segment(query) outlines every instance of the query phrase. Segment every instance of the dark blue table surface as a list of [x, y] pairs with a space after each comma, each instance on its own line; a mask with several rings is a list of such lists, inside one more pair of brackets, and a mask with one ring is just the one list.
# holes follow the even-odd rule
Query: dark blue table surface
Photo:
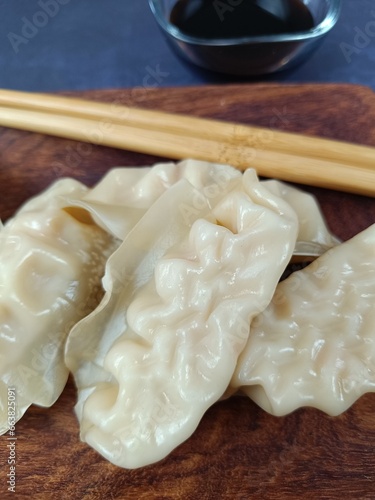
[[[182, 61], [172, 52], [161, 35], [146, 0], [0, 0], [0, 87], [38, 91], [68, 90], [152, 86], [174, 86], [247, 81], [242, 79], [227, 77], [200, 70]], [[304, 82], [343, 82], [367, 85], [375, 89], [375, 0], [344, 0], [341, 17], [337, 25], [311, 59], [295, 70], [249, 81]]]

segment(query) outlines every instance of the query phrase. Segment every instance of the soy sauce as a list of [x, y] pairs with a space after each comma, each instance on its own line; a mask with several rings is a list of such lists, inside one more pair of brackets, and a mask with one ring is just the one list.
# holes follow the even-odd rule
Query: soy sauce
[[184, 33], [191, 36], [205, 38], [232, 38], [293, 33], [309, 30], [314, 26], [314, 21], [311, 13], [302, 0], [178, 0], [171, 12], [170, 21]]

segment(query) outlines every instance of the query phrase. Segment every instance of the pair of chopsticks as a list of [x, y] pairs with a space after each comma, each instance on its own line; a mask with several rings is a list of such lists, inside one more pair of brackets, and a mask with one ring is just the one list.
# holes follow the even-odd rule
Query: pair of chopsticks
[[62, 96], [4, 90], [0, 90], [0, 125], [30, 131], [91, 143], [97, 145], [107, 146], [176, 159], [192, 158], [221, 163], [226, 163], [242, 170], [253, 166], [260, 176], [271, 177], [287, 181], [356, 193], [375, 197], [375, 148], [234, 123], [129, 107], [113, 103], [102, 103]]

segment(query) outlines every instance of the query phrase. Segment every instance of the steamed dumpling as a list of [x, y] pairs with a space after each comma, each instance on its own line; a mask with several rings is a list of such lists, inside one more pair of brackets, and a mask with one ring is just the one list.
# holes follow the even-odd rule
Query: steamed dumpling
[[2, 227], [0, 233], [0, 434], [8, 430], [7, 413], [7, 388], [15, 388], [17, 401], [17, 421], [32, 403], [50, 407], [59, 396], [69, 375], [63, 357], [65, 339], [73, 324], [94, 309], [101, 297], [101, 279], [104, 273], [104, 265], [113, 248], [113, 238], [96, 226], [87, 214], [77, 213], [78, 218], [64, 209], [63, 196], [82, 197], [87, 191], [86, 187], [71, 179], [65, 179], [56, 183], [43, 193], [26, 203], [15, 216]]
[[296, 272], [278, 285], [274, 298], [268, 308], [252, 322], [250, 335], [231, 382], [232, 387], [239, 388], [264, 409], [275, 415], [284, 415], [303, 406], [313, 406], [331, 415], [337, 415], [345, 411], [365, 392], [375, 392], [375, 224], [350, 240], [330, 250], [303, 270]]
[[239, 356], [247, 341], [250, 321], [270, 303], [277, 283], [293, 251], [298, 228], [296, 215], [286, 202], [270, 193], [258, 180], [252, 169], [231, 178], [224, 188], [196, 189], [184, 178], [162, 194], [141, 219], [109, 260], [103, 283], [106, 293], [99, 307], [72, 329], [67, 342], [66, 361], [74, 376], [79, 390], [76, 411], [81, 427], [81, 438], [114, 464], [128, 468], [140, 467], [160, 460], [193, 433], [206, 409], [223, 395], [231, 379]]

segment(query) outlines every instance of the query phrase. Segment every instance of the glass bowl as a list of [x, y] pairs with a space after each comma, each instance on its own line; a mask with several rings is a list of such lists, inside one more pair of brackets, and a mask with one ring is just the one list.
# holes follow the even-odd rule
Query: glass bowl
[[149, 0], [150, 7], [159, 26], [172, 46], [180, 56], [199, 66], [213, 71], [235, 75], [263, 75], [290, 68], [306, 60], [319, 45], [325, 36], [334, 26], [338, 20], [341, 7], [341, 0], [302, 0], [312, 15], [314, 22], [314, 27], [307, 31], [270, 35], [264, 35], [234, 38], [207, 38], [191, 36], [183, 32], [170, 22], [170, 14], [177, 0]]

